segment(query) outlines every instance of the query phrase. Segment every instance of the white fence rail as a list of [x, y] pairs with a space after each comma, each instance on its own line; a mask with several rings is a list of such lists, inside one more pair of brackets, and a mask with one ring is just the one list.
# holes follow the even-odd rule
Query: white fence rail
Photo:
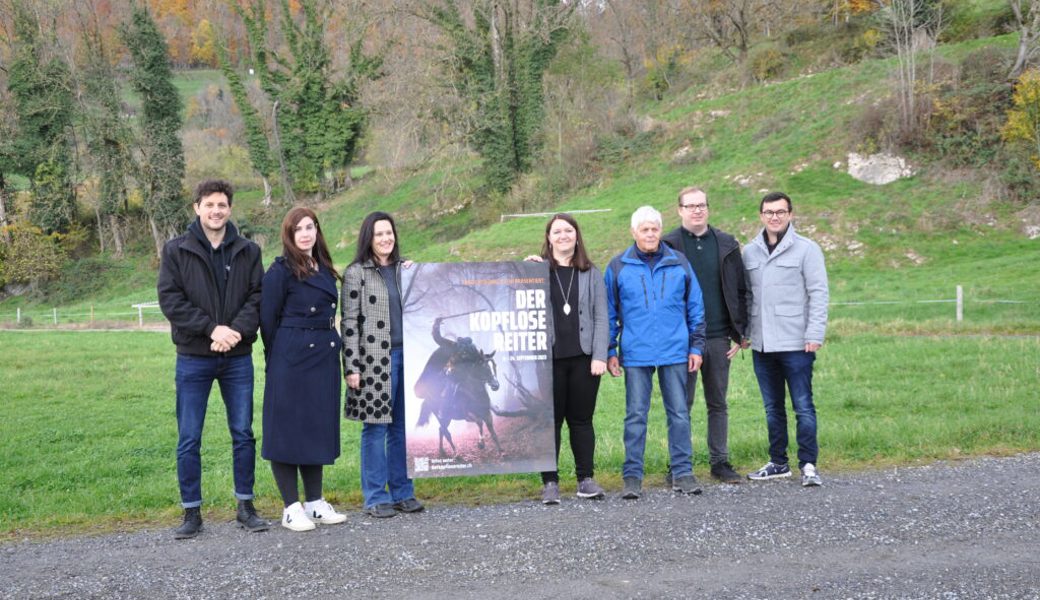
[[[133, 303], [128, 311], [99, 311], [91, 307], [85, 310], [81, 306], [74, 309], [57, 307], [24, 309], [18, 308], [13, 311], [0, 311], [0, 327], [51, 327], [72, 327], [140, 328], [162, 326], [167, 323], [156, 301]], [[970, 318], [971, 306], [1037, 304], [1037, 300], [993, 299], [965, 299], [962, 286], [956, 286], [954, 298], [883, 300], [834, 300], [830, 303], [832, 317], [837, 313], [834, 309], [875, 306], [954, 304], [953, 317], [959, 322], [965, 320], [965, 307]]]
[[131, 327], [143, 328], [147, 325], [153, 326], [165, 324], [166, 320], [160, 309], [157, 301], [134, 303], [129, 311], [107, 310], [96, 310], [93, 306], [87, 307], [65, 308], [57, 307], [24, 309], [20, 307], [11, 312], [7, 311], [0, 312], [0, 326], [31, 327], [70, 327], [74, 326]]

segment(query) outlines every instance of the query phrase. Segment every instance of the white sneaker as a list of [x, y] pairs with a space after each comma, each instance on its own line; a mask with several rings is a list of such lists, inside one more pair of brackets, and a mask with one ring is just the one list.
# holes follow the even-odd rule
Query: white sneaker
[[802, 486], [807, 487], [820, 486], [822, 485], [822, 481], [818, 474], [815, 465], [812, 463], [806, 463], [801, 469], [802, 475], [801, 480]]
[[314, 530], [316, 527], [313, 521], [306, 514], [303, 507], [300, 502], [295, 502], [284, 509], [281, 523], [284, 528], [299, 532]]
[[322, 524], [337, 524], [345, 522], [347, 518], [346, 514], [337, 513], [333, 507], [323, 498], [312, 502], [304, 502], [304, 510], [308, 518], [315, 523]]

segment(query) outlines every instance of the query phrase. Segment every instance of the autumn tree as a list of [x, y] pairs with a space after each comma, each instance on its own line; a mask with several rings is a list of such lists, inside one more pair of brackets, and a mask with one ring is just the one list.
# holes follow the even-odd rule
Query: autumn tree
[[130, 72], [130, 83], [141, 99], [140, 128], [140, 182], [158, 256], [164, 242], [178, 234], [185, 221], [185, 202], [182, 182], [185, 170], [183, 150], [178, 134], [182, 123], [182, 101], [172, 82], [172, 73], [165, 40], [159, 31], [147, 7], [134, 4], [130, 19], [120, 26], [121, 36], [130, 54], [133, 66]]
[[1007, 112], [1007, 120], [1002, 131], [1002, 136], [1007, 142], [1022, 144], [1029, 148], [1032, 160], [1036, 166], [1040, 169], [1040, 72], [1036, 69], [1028, 69], [1020, 77], [1016, 84], [1013, 96], [1013, 107]]
[[420, 9], [419, 14], [438, 26], [451, 45], [444, 58], [447, 83], [462, 101], [463, 110], [460, 115], [471, 147], [481, 156], [484, 179], [489, 188], [498, 192], [506, 192], [521, 174], [531, 170], [541, 144], [545, 110], [543, 80], [550, 63], [572, 31], [571, 18], [575, 4], [548, 0], [534, 0], [524, 3], [501, 0], [475, 0], [470, 17], [464, 16], [456, 0], [443, 0]]
[[931, 68], [935, 53], [928, 53], [927, 71], [918, 63], [923, 49], [932, 50], [942, 28], [943, 10], [941, 0], [881, 0], [881, 8], [877, 14], [889, 42], [895, 51], [898, 61], [897, 99], [900, 111], [900, 131], [905, 138], [918, 130], [924, 116], [918, 99], [921, 88], [931, 84], [933, 72]]
[[215, 35], [213, 26], [208, 19], [202, 18], [192, 32], [191, 37], [192, 42], [190, 54], [191, 63], [195, 66], [204, 66], [213, 67], [217, 66], [217, 55]]

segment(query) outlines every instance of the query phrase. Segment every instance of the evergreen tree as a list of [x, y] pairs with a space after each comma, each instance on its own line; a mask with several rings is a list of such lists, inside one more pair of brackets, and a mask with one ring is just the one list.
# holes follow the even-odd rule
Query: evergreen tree
[[178, 234], [186, 221], [185, 200], [182, 182], [185, 172], [183, 149], [178, 133], [182, 123], [182, 101], [172, 82], [172, 73], [166, 42], [146, 6], [134, 4], [130, 19], [120, 27], [120, 34], [129, 51], [133, 64], [130, 74], [131, 85], [141, 99], [140, 132], [141, 155], [140, 176], [145, 198], [145, 206], [151, 222], [157, 254], [161, 252], [162, 243]]
[[82, 92], [80, 96], [80, 111], [87, 153], [84, 158], [97, 179], [97, 200], [98, 234], [104, 252], [105, 228], [112, 235], [115, 256], [122, 256], [123, 240], [119, 224], [119, 214], [127, 209], [127, 182], [132, 164], [130, 149], [132, 135], [122, 116], [119, 87], [98, 24], [83, 23], [84, 64], [82, 71]]
[[235, 6], [246, 27], [252, 58], [262, 89], [273, 107], [272, 134], [269, 146], [271, 155], [277, 160], [287, 195], [293, 191], [321, 195], [337, 188], [334, 173], [345, 171], [353, 161], [365, 124], [365, 112], [359, 101], [359, 87], [364, 80], [380, 76], [382, 58], [365, 56], [361, 51], [361, 39], [352, 42], [345, 72], [337, 76], [333, 71], [330, 53], [324, 39], [330, 4], [316, 0], [300, 0], [300, 24], [295, 21], [288, 0], [281, 1], [281, 25], [289, 57], [284, 57], [269, 49], [265, 3], [255, 0], [246, 7]]
[[261, 177], [265, 192], [263, 202], [263, 206], [270, 206], [272, 201], [270, 178], [275, 174], [277, 167], [272, 157], [267, 136], [264, 130], [263, 120], [256, 108], [250, 103], [246, 89], [241, 77], [231, 64], [227, 49], [223, 44], [216, 44], [217, 56], [221, 70], [228, 82], [231, 94], [242, 116], [249, 156], [254, 169]]
[[17, 121], [17, 131], [8, 144], [7, 154], [10, 169], [32, 180], [32, 199], [28, 218], [47, 232], [66, 232], [76, 216], [76, 202], [73, 180], [72, 124], [73, 104], [69, 68], [58, 56], [48, 56], [37, 18], [29, 8], [21, 2], [13, 2], [14, 40], [13, 56], [8, 73], [8, 87]]
[[472, 22], [462, 15], [456, 0], [447, 0], [428, 8], [425, 17], [438, 26], [453, 44], [446, 62], [452, 88], [471, 112], [464, 117], [472, 146], [481, 157], [485, 182], [492, 190], [506, 192], [520, 175], [531, 170], [541, 144], [541, 130], [545, 115], [543, 84], [544, 75], [560, 46], [570, 35], [570, 18], [576, 3], [562, 3], [557, 0], [535, 0], [523, 11], [517, 3], [498, 0], [474, 0]]

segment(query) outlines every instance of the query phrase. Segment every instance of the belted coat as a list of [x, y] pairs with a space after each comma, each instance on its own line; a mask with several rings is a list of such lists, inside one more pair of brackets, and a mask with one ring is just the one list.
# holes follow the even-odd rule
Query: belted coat
[[279, 256], [264, 275], [262, 288], [260, 328], [266, 362], [266, 375], [263, 409], [262, 458], [292, 464], [332, 464], [340, 453], [339, 401], [342, 383], [340, 360], [342, 342], [335, 325], [338, 294], [335, 276], [324, 267], [304, 280], [298, 280]]

